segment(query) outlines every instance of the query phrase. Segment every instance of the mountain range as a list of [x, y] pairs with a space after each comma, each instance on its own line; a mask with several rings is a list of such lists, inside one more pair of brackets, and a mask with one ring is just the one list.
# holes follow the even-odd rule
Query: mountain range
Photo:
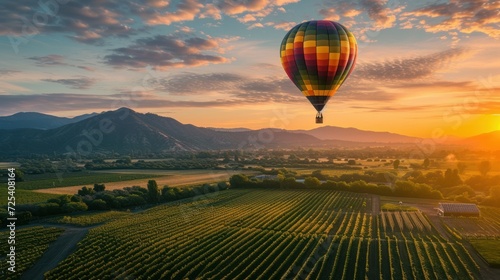
[[6, 129], [29, 128], [40, 129], [44, 130], [51, 129], [63, 126], [71, 123], [75, 123], [93, 116], [97, 115], [97, 113], [94, 113], [82, 115], [73, 118], [59, 117], [40, 113], [32, 112], [20, 112], [10, 116], [0, 116], [0, 129]]
[[[294, 130], [268, 129], [252, 130], [244, 128], [228, 129], [198, 127], [190, 124], [183, 124], [172, 118], [149, 113], [139, 113], [127, 108], [122, 108], [118, 110], [80, 116], [73, 118], [63, 118], [36, 113], [20, 113], [6, 117], [0, 117], [0, 155], [71, 153], [87, 154], [96, 153], [117, 153], [128, 154], [137, 152], [145, 153], [181, 150], [210, 150], [260, 148], [336, 147], [345, 147], [374, 145], [413, 144], [424, 139], [387, 132], [378, 132], [330, 126], [326, 126], [309, 130]], [[455, 144], [497, 148], [500, 141], [500, 130], [464, 139], [455, 140], [450, 144]]]

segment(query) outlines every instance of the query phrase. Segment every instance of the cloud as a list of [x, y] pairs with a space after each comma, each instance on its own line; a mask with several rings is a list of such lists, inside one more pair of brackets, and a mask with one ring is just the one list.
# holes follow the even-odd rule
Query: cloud
[[[282, 6], [298, 2], [298, 0], [180, 0], [177, 5], [173, 5], [168, 0], [113, 0], [61, 1], [49, 0], [45, 1], [33, 0], [19, 0], [17, 1], [0, 1], [0, 35], [12, 36], [13, 44], [19, 44], [28, 42], [32, 36], [45, 33], [61, 33], [77, 41], [88, 44], [102, 45], [107, 38], [118, 37], [128, 37], [149, 30], [149, 26], [160, 25], [170, 25], [177, 22], [193, 21], [197, 18], [210, 18], [221, 21], [223, 15], [241, 18], [244, 24], [266, 17], [274, 11], [281, 10]], [[245, 13], [243, 17], [236, 16]]]
[[226, 49], [223, 47], [229, 42], [238, 38], [219, 38], [209, 37], [205, 38], [197, 37], [192, 37], [184, 39], [178, 34], [174, 35], [159, 35], [152, 37], [137, 39], [132, 45], [125, 47], [113, 49], [111, 54], [104, 56], [105, 63], [117, 67], [143, 68], [149, 65], [157, 69], [166, 69], [172, 67], [179, 67], [198, 66], [212, 64], [228, 63], [232, 60], [221, 55]]
[[402, 59], [398, 59], [390, 61], [373, 63], [369, 63], [357, 65], [353, 72], [353, 76], [357, 79], [361, 79], [377, 81], [397, 81], [410, 80], [428, 77], [435, 73], [438, 70], [445, 68], [451, 62], [461, 57], [467, 53], [466, 49], [455, 48], [447, 50], [423, 56]]
[[199, 16], [199, 18], [211, 18], [215, 20], [221, 20], [222, 18], [221, 11], [213, 4], [208, 4], [206, 5], [205, 5], [204, 9]]
[[20, 73], [20, 71], [14, 70], [0, 69], [0, 75], [4, 76], [6, 75], [10, 75], [18, 73]]
[[378, 0], [341, 0], [337, 1], [325, 1], [318, 12], [324, 19], [336, 21], [341, 21], [343, 25], [350, 29], [356, 36], [359, 41], [370, 42], [374, 41], [374, 33], [378, 34], [378, 31], [394, 27], [399, 16], [405, 7], [400, 1]]
[[382, 29], [389, 28], [393, 26], [396, 18], [393, 12], [390, 8], [386, 6], [388, 0], [361, 0], [360, 3], [363, 8], [367, 11], [369, 17], [374, 20], [377, 27]]
[[468, 34], [475, 32], [483, 33], [493, 38], [500, 38], [500, 2], [496, 1], [482, 0], [450, 0], [445, 3], [441, 3], [431, 4], [423, 7], [403, 14], [415, 27], [434, 33], [441, 32], [458, 32]]
[[86, 110], [91, 111], [107, 110], [121, 107], [146, 108], [191, 108], [196, 107], [200, 108], [238, 106], [252, 104], [263, 104], [274, 101], [279, 102], [304, 102], [304, 98], [299, 94], [292, 96], [285, 93], [270, 94], [262, 91], [257, 91], [259, 95], [253, 95], [235, 92], [226, 98], [201, 101], [196, 99], [192, 100], [172, 100], [161, 96], [149, 94], [144, 94], [140, 92], [125, 92], [118, 94], [107, 95], [83, 94], [52, 93], [48, 94], [12, 95], [1, 95], [0, 111], [4, 114], [12, 114], [21, 111], [35, 111], [39, 112], [41, 108], [51, 108], [45, 112], [78, 111]]
[[51, 33], [55, 32], [68, 34], [68, 36], [80, 42], [93, 44], [102, 42], [105, 37], [118, 37], [129, 36], [137, 31], [130, 27], [133, 21], [128, 13], [122, 11], [121, 6], [123, 6], [122, 2], [117, 0], [103, 1], [98, 0], [80, 1], [49, 1], [27, 0], [20, 0], [16, 1], [0, 1], [0, 35], [18, 36], [21, 42], [28, 40], [32, 36], [42, 33]]
[[170, 25], [171, 23], [178, 22], [189, 21], [194, 20], [196, 16], [200, 13], [201, 9], [204, 6], [197, 0], [182, 0], [178, 5], [176, 10], [172, 12], [166, 12], [154, 8], [164, 8], [169, 5], [159, 6], [161, 7], [146, 8], [141, 5], [139, 10], [136, 10], [146, 23], [152, 25]]
[[216, 2], [216, 6], [227, 15], [233, 15], [240, 14], [244, 12], [253, 11], [253, 12], [261, 10], [265, 8], [268, 4], [268, 0], [223, 0]]
[[249, 78], [238, 74], [230, 73], [216, 73], [200, 74], [187, 72], [180, 74], [174, 75], [168, 78], [158, 79], [156, 83], [153, 87], [158, 91], [164, 92], [173, 95], [195, 95], [200, 93], [209, 94], [213, 92], [221, 93], [227, 95], [229, 99], [234, 98], [249, 100], [253, 100], [253, 102], [269, 102], [267, 101], [285, 102], [294, 101], [302, 97], [300, 92], [288, 78], [284, 77], [278, 78], [274, 77], [262, 79]]
[[57, 66], [69, 66], [93, 72], [95, 69], [91, 67], [82, 65], [76, 65], [70, 64], [66, 62], [66, 58], [64, 56], [55, 54], [50, 54], [52, 55], [28, 57], [28, 59], [35, 61], [35, 65], [40, 67]]
[[257, 22], [258, 23], [254, 23], [249, 26], [248, 27], [249, 31], [251, 29], [258, 28], [262, 28], [265, 26], [261, 23]]
[[279, 30], [283, 30], [287, 31], [294, 27], [294, 26], [298, 24], [294, 22], [285, 22], [281, 21], [283, 22], [277, 22], [279, 23], [273, 22], [268, 22], [264, 25], [269, 26], [270, 26], [274, 28]]
[[34, 60], [36, 65], [41, 67], [46, 66], [57, 66], [68, 65], [65, 61], [65, 60], [64, 56], [58, 55], [52, 54], [54, 55], [41, 56], [29, 57], [30, 60]]
[[80, 77], [82, 78], [64, 79], [43, 79], [41, 80], [47, 82], [58, 83], [67, 86], [74, 89], [87, 89], [91, 87], [95, 82], [95, 80], [90, 78], [84, 77]]
[[250, 14], [246, 14], [246, 15], [242, 17], [238, 17], [238, 21], [239, 21], [243, 23], [252, 22], [257, 20], [254, 16]]

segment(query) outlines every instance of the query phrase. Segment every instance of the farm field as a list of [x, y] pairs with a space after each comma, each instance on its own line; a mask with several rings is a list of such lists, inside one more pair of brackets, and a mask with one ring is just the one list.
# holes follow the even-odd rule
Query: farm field
[[[35, 175], [25, 175], [25, 181], [16, 183], [16, 204], [27, 204], [44, 202], [51, 198], [55, 198], [62, 194], [74, 194], [85, 185], [92, 187], [94, 183], [104, 183], [120, 181], [125, 185], [128, 182], [139, 179], [144, 179], [147, 183], [147, 179], [157, 177], [160, 175], [152, 174], [148, 174], [126, 173], [122, 174], [118, 173], [102, 172], [77, 172], [73, 173], [66, 173], [59, 179], [56, 174], [50, 173]], [[43, 189], [50, 188], [53, 186], [59, 187], [74, 186], [80, 186], [73, 192], [51, 192], [37, 191]], [[0, 192], [0, 206], [6, 206], [7, 198], [7, 192]]]
[[492, 267], [500, 268], [500, 250], [497, 249], [500, 248], [500, 240], [496, 239], [475, 239], [469, 241], [474, 247]]
[[[0, 277], [3, 279], [19, 279], [23, 272], [33, 265], [37, 259], [41, 257], [44, 252], [49, 246], [50, 243], [55, 241], [61, 234], [64, 230], [60, 228], [35, 226], [16, 230], [16, 240], [22, 240], [22, 242], [17, 242], [16, 247], [16, 273], [7, 273], [10, 275], [6, 278]], [[8, 246], [0, 246], [0, 269], [3, 273], [7, 272], [8, 265], [6, 257], [8, 253]], [[5, 242], [6, 242], [9, 232], [3, 230], [0, 234], [0, 239]]]
[[[37, 193], [30, 190], [18, 189], [17, 189], [15, 193], [16, 203], [19, 204], [31, 204], [45, 202], [49, 199], [58, 197], [60, 195], [41, 193]], [[7, 197], [8, 193], [5, 191], [1, 192], [0, 193], [0, 207], [7, 206]]]
[[124, 174], [109, 172], [76, 172], [72, 173], [63, 173], [59, 179], [56, 174], [53, 173], [27, 176], [25, 181], [16, 183], [16, 188], [20, 189], [33, 190], [54, 188], [78, 185], [81, 187], [85, 185], [93, 186], [94, 183], [105, 183], [112, 182], [131, 181], [139, 179], [146, 179], [160, 176], [153, 174], [137, 174], [136, 172], [124, 173]]
[[90, 226], [102, 223], [111, 221], [116, 219], [133, 215], [132, 213], [123, 211], [105, 211], [101, 212], [92, 212], [74, 215], [64, 215], [60, 217], [56, 217], [45, 220], [47, 222], [78, 226]]
[[442, 217], [443, 221], [451, 228], [452, 228], [462, 236], [468, 239], [496, 238], [500, 238], [500, 209], [491, 207], [480, 207], [481, 215], [479, 218], [448, 217]]
[[488, 207], [480, 207], [481, 215], [479, 218], [447, 217], [442, 218], [443, 222], [447, 225], [454, 234], [459, 235], [467, 240], [481, 255], [492, 267], [500, 268], [500, 211], [498, 208]]
[[[147, 183], [149, 179], [155, 179], [160, 188], [166, 185], [173, 187], [191, 186], [196, 184], [211, 183], [228, 180], [230, 176], [241, 173], [241, 171], [211, 170], [137, 170], [113, 170], [113, 176], [140, 176], [142, 179], [124, 180], [110, 182], [102, 181], [106, 186], [106, 190], [122, 189], [126, 187], [137, 186], [146, 187]], [[82, 188], [82, 184], [81, 184], [71, 186], [54, 188], [41, 189], [34, 191], [39, 193], [58, 194], [75, 194]], [[109, 174], [108, 170], [105, 174]]]
[[194, 198], [186, 203], [176, 203], [155, 207], [140, 213], [120, 218], [90, 230], [86, 237], [79, 243], [77, 250], [54, 269], [45, 274], [46, 279], [79, 279], [83, 277], [99, 279], [307, 279], [481, 279], [479, 267], [460, 240], [446, 240], [440, 236], [430, 221], [420, 211], [402, 211], [380, 212], [372, 207], [372, 196], [368, 195], [324, 190], [243, 190], [224, 191]]

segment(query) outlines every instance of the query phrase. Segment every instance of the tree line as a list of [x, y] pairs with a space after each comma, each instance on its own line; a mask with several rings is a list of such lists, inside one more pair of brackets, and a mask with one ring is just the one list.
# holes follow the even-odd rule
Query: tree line
[[[104, 184], [94, 184], [93, 188], [84, 186], [75, 195], [62, 195], [56, 198], [52, 198], [43, 203], [20, 205], [16, 206], [16, 215], [19, 224], [27, 223], [34, 217], [42, 217], [52, 215], [80, 212], [91, 210], [107, 210], [116, 209], [118, 210], [131, 209], [159, 204], [216, 192], [228, 189], [229, 185], [225, 182], [220, 182], [216, 184], [205, 184], [196, 186], [180, 188], [165, 186], [160, 189], [155, 180], [149, 180], [146, 188], [138, 186], [127, 187], [123, 189], [110, 190], [106, 190]], [[1, 209], [0, 214], [0, 218], [5, 225], [8, 215], [6, 209]]]

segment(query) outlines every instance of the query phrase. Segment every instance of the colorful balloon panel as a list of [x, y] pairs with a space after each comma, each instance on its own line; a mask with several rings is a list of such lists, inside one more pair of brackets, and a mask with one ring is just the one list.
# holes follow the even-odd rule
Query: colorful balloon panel
[[321, 111], [330, 97], [334, 95], [339, 88], [352, 71], [357, 57], [357, 43], [354, 35], [350, 32], [342, 25], [333, 21], [321, 20], [316, 21], [310, 21], [299, 24], [291, 29], [285, 36], [281, 44], [280, 53], [282, 65], [288, 76], [309, 100], [318, 111]]

